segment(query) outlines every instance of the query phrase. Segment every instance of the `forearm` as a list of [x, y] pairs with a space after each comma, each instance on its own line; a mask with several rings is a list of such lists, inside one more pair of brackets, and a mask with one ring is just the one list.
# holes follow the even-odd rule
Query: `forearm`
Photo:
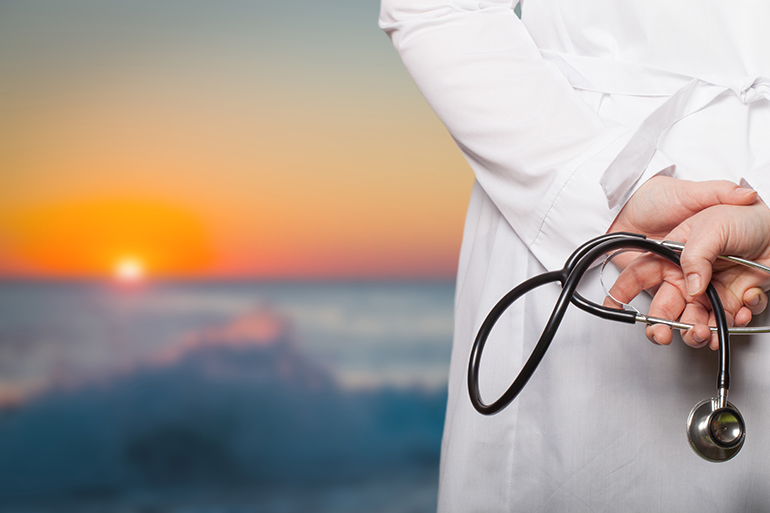
[[560, 267], [567, 255], [584, 240], [605, 232], [618, 212], [609, 208], [599, 182], [601, 174], [627, 140], [628, 131], [621, 127], [608, 128], [582, 101], [561, 73], [544, 60], [509, 2], [451, 2], [416, 0], [384, 0], [380, 24], [391, 37], [412, 77], [466, 156], [479, 182], [517, 233], [548, 268]]

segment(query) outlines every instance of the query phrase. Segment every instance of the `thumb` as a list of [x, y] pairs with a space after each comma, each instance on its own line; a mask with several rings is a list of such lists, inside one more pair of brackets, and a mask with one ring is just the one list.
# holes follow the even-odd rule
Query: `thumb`
[[759, 196], [753, 189], [740, 186], [732, 182], [724, 180], [717, 181], [691, 182], [678, 181], [674, 183], [678, 186], [676, 192], [680, 199], [681, 204], [693, 212], [698, 212], [704, 209], [718, 204], [741, 205], [749, 205], [755, 202]]
[[[712, 265], [720, 254], [724, 253], [728, 238], [726, 227], [717, 221], [709, 222], [711, 217], [707, 211], [686, 220], [684, 224], [670, 233], [671, 240], [686, 240], [685, 246], [680, 257], [681, 267], [684, 275], [688, 295], [692, 297], [703, 294], [711, 280], [712, 274]], [[681, 228], [684, 236], [677, 237], [677, 233]]]

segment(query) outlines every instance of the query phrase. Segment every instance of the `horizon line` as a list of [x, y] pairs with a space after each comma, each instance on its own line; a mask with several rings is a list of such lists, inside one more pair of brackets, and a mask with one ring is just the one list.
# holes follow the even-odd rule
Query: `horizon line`
[[190, 283], [226, 283], [231, 284], [268, 283], [315, 283], [319, 284], [330, 283], [380, 283], [384, 284], [391, 283], [397, 284], [408, 283], [452, 283], [456, 280], [456, 276], [338, 276], [311, 276], [305, 277], [299, 276], [271, 277], [249, 276], [242, 277], [224, 276], [172, 276], [145, 278], [140, 281], [131, 283], [123, 282], [111, 276], [6, 276], [0, 275], [0, 286], [7, 284], [33, 283], [70, 284], [110, 284], [127, 288], [140, 288], [157, 284]]

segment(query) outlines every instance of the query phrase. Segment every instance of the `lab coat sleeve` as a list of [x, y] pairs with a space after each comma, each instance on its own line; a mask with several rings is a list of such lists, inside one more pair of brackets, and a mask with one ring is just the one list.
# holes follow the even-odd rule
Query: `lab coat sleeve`
[[[603, 172], [631, 137], [629, 130], [619, 126], [606, 126], [580, 98], [560, 71], [544, 60], [524, 26], [512, 10], [516, 2], [501, 0], [382, 0], [380, 25], [391, 38], [407, 69], [468, 160], [479, 182], [520, 237], [547, 269], [559, 269], [572, 251], [586, 240], [606, 232], [622, 206], [610, 208], [599, 181]], [[656, 166], [666, 167], [654, 159], [648, 168], [654, 175]]]

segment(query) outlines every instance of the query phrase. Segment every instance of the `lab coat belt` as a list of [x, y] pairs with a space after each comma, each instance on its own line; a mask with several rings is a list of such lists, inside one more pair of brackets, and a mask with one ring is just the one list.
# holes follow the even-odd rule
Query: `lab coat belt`
[[770, 100], [770, 78], [759, 76], [740, 77], [736, 78], [713, 76], [689, 77], [682, 74], [622, 61], [574, 55], [557, 52], [541, 50], [543, 57], [558, 67], [574, 88], [602, 93], [623, 95], [669, 97], [666, 101], [646, 117], [605, 171], [601, 180], [610, 208], [623, 204], [653, 157], [663, 132], [680, 120], [712, 104], [715, 99], [725, 93], [732, 92], [742, 103], [747, 104], [762, 100]]

